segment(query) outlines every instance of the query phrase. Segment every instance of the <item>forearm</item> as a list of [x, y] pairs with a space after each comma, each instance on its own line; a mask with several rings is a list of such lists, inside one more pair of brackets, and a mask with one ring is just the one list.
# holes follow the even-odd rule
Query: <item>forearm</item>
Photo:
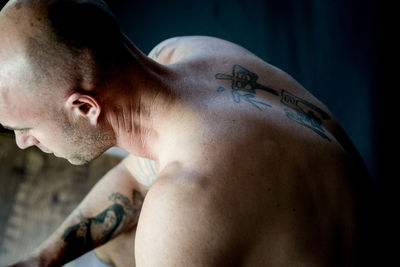
[[129, 230], [136, 225], [146, 192], [128, 173], [123, 167], [119, 165], [102, 178], [87, 196], [50, 238], [43, 243], [37, 250], [34, 256], [40, 260], [40, 266], [60, 266], [105, 243], [122, 232]]

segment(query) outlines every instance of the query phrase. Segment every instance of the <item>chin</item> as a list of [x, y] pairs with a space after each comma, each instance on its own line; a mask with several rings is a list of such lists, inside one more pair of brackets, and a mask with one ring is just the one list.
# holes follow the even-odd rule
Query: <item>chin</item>
[[89, 163], [90, 161], [78, 159], [67, 159], [68, 162], [73, 165], [78, 166], [84, 165]]
[[78, 166], [87, 164], [101, 156], [104, 153], [98, 153], [100, 154], [92, 155], [76, 155], [75, 157], [67, 158], [66, 159], [73, 165], [74, 165]]

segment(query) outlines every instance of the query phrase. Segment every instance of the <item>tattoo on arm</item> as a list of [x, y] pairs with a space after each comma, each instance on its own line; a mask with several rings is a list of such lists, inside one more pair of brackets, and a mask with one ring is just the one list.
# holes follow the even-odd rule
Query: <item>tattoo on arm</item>
[[132, 196], [132, 201], [127, 197], [119, 193], [114, 193], [110, 195], [109, 200], [113, 203], [95, 217], [85, 217], [81, 214], [79, 223], [66, 229], [62, 236], [62, 240], [68, 244], [63, 254], [65, 258], [72, 259], [86, 252], [93, 249], [98, 246], [105, 243], [111, 239], [117, 230], [122, 230], [130, 225], [138, 218], [144, 199], [143, 195], [139, 192], [133, 189]]
[[[275, 96], [279, 96], [277, 91], [257, 83], [258, 75], [237, 64], [233, 66], [232, 75], [219, 73], [215, 75], [215, 78], [221, 80], [232, 80], [231, 91], [234, 102], [239, 103], [243, 100], [251, 104], [259, 110], [262, 111], [262, 106], [273, 107], [262, 100], [256, 100], [257, 90], [262, 90]], [[330, 140], [322, 126], [323, 120], [329, 120], [330, 116], [320, 108], [282, 89], [281, 94], [281, 102], [288, 108], [284, 108], [284, 112], [288, 118], [312, 130], [324, 139]], [[220, 87], [216, 90], [220, 93], [225, 91], [225, 87]]]

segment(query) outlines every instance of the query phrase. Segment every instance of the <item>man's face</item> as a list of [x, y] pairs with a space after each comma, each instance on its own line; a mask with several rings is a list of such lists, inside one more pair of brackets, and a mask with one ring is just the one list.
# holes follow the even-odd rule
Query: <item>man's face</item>
[[[27, 69], [27, 65], [22, 64], [7, 64], [4, 60], [0, 67], [0, 123], [6, 128], [14, 130], [17, 144], [22, 150], [35, 145], [45, 153], [53, 153], [55, 156], [65, 158], [71, 163], [77, 165], [87, 163], [100, 155], [111, 146], [111, 140], [102, 131], [99, 127], [91, 125], [83, 119], [73, 119], [72, 116], [65, 107], [65, 100], [55, 95], [53, 96], [42, 93], [56, 89], [54, 84], [32, 83], [31, 74]], [[45, 90], [41, 90], [38, 86], [49, 87]]]
[[52, 153], [59, 157], [65, 158], [73, 164], [84, 164], [96, 158], [113, 145], [114, 140], [107, 135], [111, 130], [106, 131], [99, 125], [94, 125], [85, 120], [85, 116], [76, 116], [66, 105], [67, 96], [63, 94], [76, 85], [70, 81], [76, 81], [75, 76], [62, 65], [64, 58], [60, 56], [54, 56], [58, 61], [51, 62], [55, 67], [49, 67], [45, 70], [41, 70], [27, 55], [26, 43], [28, 39], [23, 36], [26, 32], [23, 28], [19, 31], [15, 30], [15, 24], [10, 24], [4, 15], [0, 17], [0, 124], [15, 131], [16, 141], [19, 147], [24, 149], [32, 146], [36, 146], [46, 153]]

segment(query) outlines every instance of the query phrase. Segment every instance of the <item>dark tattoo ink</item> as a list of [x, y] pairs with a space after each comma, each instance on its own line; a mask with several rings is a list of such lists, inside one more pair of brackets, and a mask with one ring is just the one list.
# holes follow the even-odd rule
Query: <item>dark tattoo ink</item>
[[118, 193], [113, 193], [109, 198], [110, 201], [115, 202], [119, 201], [119, 202], [123, 203], [124, 208], [125, 206], [125, 211], [129, 214], [135, 214], [139, 212], [140, 212], [144, 199], [141, 193], [135, 190], [132, 193], [132, 204], [131, 204], [129, 199], [123, 195], [117, 192]]
[[155, 57], [158, 58], [161, 53], [166, 47], [166, 45], [159, 47], [157, 47], [154, 53]]
[[[124, 208], [119, 204], [113, 204], [95, 217], [85, 218], [81, 218], [81, 222], [78, 224], [67, 228], [62, 237], [62, 238], [68, 245], [65, 255], [76, 255], [78, 253], [93, 249], [96, 243], [98, 244], [102, 244], [110, 240], [114, 232], [120, 225], [125, 215]], [[98, 240], [94, 240], [93, 236], [96, 236]]]
[[[162, 52], [168, 45], [161, 45], [161, 44], [157, 46], [152, 53], [156, 59], [157, 58], [158, 58]], [[174, 41], [176, 42], [183, 38], [184, 37], [177, 37], [173, 38]]]
[[139, 192], [135, 190], [133, 190], [132, 194], [132, 198], [133, 202], [132, 209], [135, 214], [135, 215], [139, 215], [140, 212], [143, 205], [144, 200], [144, 196]]
[[281, 102], [287, 106], [291, 109], [284, 109], [287, 117], [312, 130], [323, 138], [324, 138], [330, 141], [329, 137], [326, 135], [324, 130], [321, 126], [323, 120], [329, 120], [330, 116], [324, 111], [318, 107], [282, 89], [281, 96]]
[[94, 217], [84, 217], [80, 210], [79, 215], [80, 222], [77, 224], [67, 228], [64, 232], [61, 238], [67, 245], [64, 255], [67, 257], [73, 257], [78, 256], [88, 251], [93, 249], [97, 246], [105, 243], [110, 240], [117, 229], [127, 226], [129, 220], [133, 220], [138, 217], [144, 200], [143, 195], [135, 189], [132, 194], [132, 201], [127, 197], [119, 193], [114, 193], [110, 195], [109, 200], [114, 203]]
[[[260, 106], [263, 105], [268, 107], [272, 106], [262, 101], [260, 101], [255, 99], [256, 95], [256, 90], [262, 90], [277, 96], [279, 95], [277, 91], [257, 83], [258, 78], [259, 78], [257, 74], [251, 72], [243, 67], [239, 65], [234, 65], [232, 71], [232, 75], [218, 73], [215, 76], [216, 79], [225, 80], [232, 80], [232, 86], [231, 84], [232, 91], [231, 91], [234, 102], [239, 103], [243, 100], [248, 102], [257, 108], [257, 109], [262, 110]], [[220, 86], [217, 90], [217, 92], [222, 92], [226, 89]]]
[[[243, 100], [251, 104], [259, 110], [264, 106], [271, 107], [271, 105], [256, 99], [256, 90], [262, 90], [277, 96], [279, 96], [278, 92], [272, 89], [257, 83], [258, 78], [259, 78], [257, 74], [253, 73], [241, 66], [237, 64], [233, 66], [232, 75], [219, 73], [215, 75], [215, 78], [221, 80], [232, 80], [231, 91], [234, 102], [239, 103]], [[310, 129], [325, 139], [330, 140], [322, 126], [322, 121], [330, 119], [330, 116], [320, 108], [282, 89], [281, 94], [281, 102], [288, 107], [284, 109], [286, 116], [300, 124]], [[216, 91], [220, 93], [226, 90], [224, 87], [219, 87]]]

